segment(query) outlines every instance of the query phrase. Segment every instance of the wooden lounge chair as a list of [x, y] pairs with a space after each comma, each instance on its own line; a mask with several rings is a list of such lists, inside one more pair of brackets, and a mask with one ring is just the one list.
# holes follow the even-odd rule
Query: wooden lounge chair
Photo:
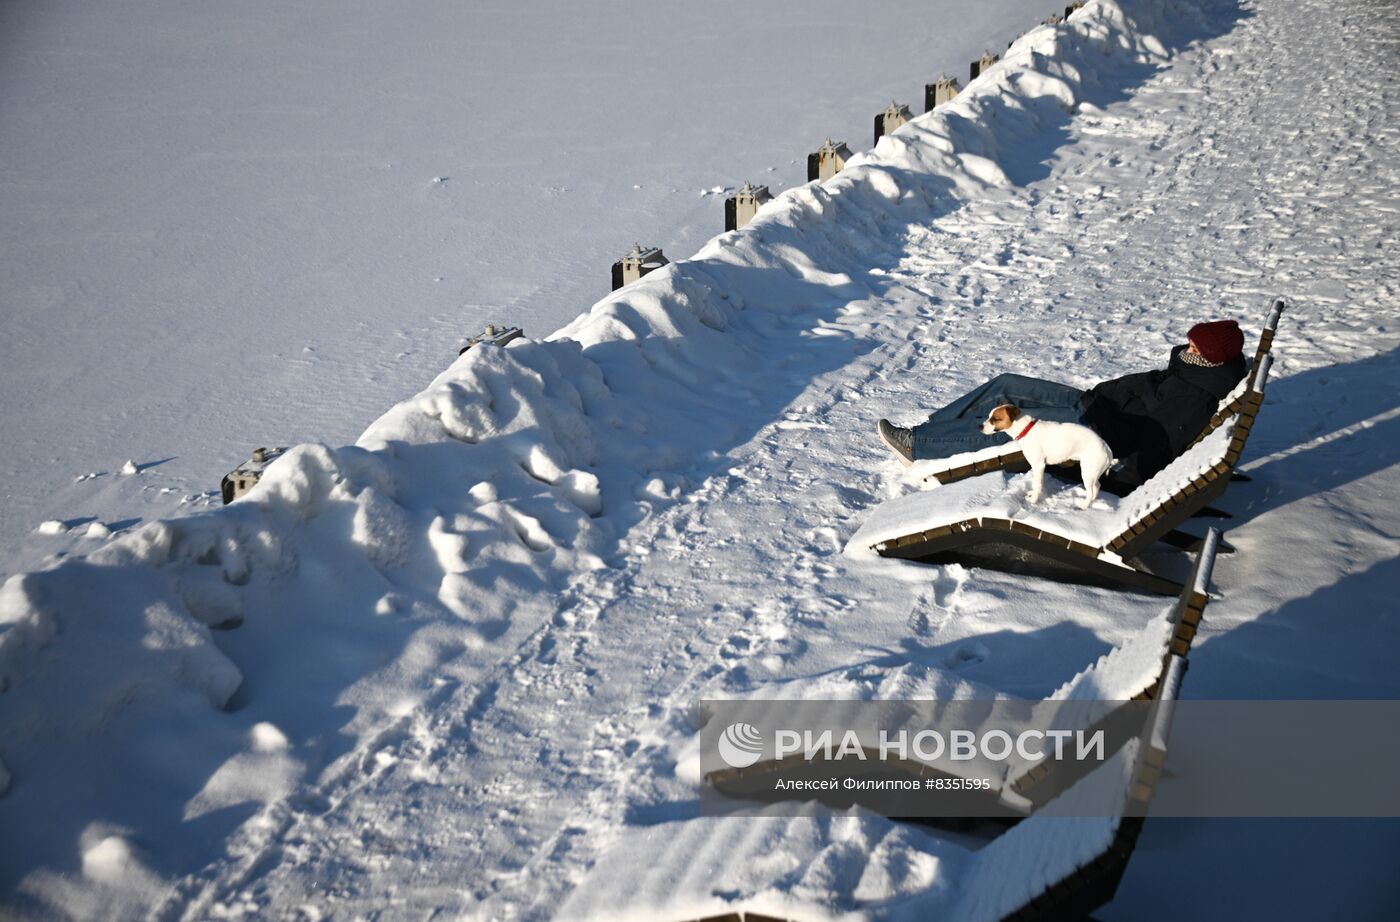
[[[578, 920], [667, 919], [695, 922], [801, 922], [832, 917], [873, 918], [889, 914], [955, 922], [997, 922], [1082, 918], [1112, 900], [1139, 837], [1165, 763], [1174, 703], [1178, 698], [1187, 660], [1172, 655], [1146, 720], [1135, 737], [1038, 812], [978, 847], [934, 836], [915, 826], [869, 815], [698, 816], [630, 827], [611, 833], [608, 848], [560, 908], [560, 916]], [[917, 889], [861, 899], [859, 882], [878, 859], [874, 881], [887, 881], [888, 868], [925, 867], [930, 877]], [[814, 881], [803, 880], [808, 868], [815, 870]]]
[[[1177, 599], [1129, 639], [1068, 680], [1035, 708], [1046, 726], [1089, 732], [1104, 728], [1110, 753], [1125, 743], [1133, 731], [1134, 709], [1125, 704], [1156, 699], [1173, 657], [1187, 657], [1208, 601], [1207, 591], [1221, 534], [1217, 529], [1209, 529], [1189, 580]], [[994, 762], [941, 760], [935, 761], [882, 759], [873, 740], [866, 748], [866, 760], [886, 771], [921, 779], [935, 777], [976, 778], [989, 786], [964, 800], [990, 817], [1015, 818], [1028, 815], [1078, 779], [1079, 764], [1070, 761], [1009, 759]], [[729, 796], [744, 797], [747, 791], [772, 791], [775, 777], [795, 773], [821, 775], [831, 768], [819, 759], [809, 760], [800, 755], [779, 760], [765, 759], [743, 769], [725, 767], [705, 774], [705, 781]], [[858, 727], [869, 701], [821, 703], [806, 701], [803, 705], [823, 707], [823, 724]], [[744, 719], [763, 720], [765, 709], [772, 712], [771, 724], [782, 725], [781, 716], [793, 714], [793, 701], [780, 698], [769, 703], [761, 698], [745, 705]], [[989, 688], [966, 689], [980, 700], [1013, 701]], [[911, 722], [918, 724], [931, 717], [931, 710], [914, 713]], [[765, 689], [786, 695], [801, 694], [801, 688]], [[976, 728], [980, 733], [994, 728], [990, 725]], [[1002, 727], [1014, 733], [1018, 727]]]
[[[975, 452], [964, 453], [937, 461], [919, 462], [925, 471], [924, 480], [929, 483], [949, 484], [974, 476], [998, 470], [1022, 473], [1030, 469], [1023, 454], [1012, 440], [1002, 444]], [[1241, 386], [1222, 400], [1215, 415], [1192, 444], [1220, 425], [1224, 418], [1235, 414], [1241, 409], [1241, 401], [1248, 392], [1264, 357], [1270, 355], [1273, 339], [1286, 302], [1280, 298], [1273, 301], [1252, 360], [1249, 374]], [[1114, 478], [1111, 471], [1101, 482], [1101, 489], [1120, 496], [1132, 489]], [[1067, 466], [1064, 472], [1068, 479], [1078, 478], [1078, 466]], [[1055, 473], [1056, 469], [1052, 467], [1048, 473]]]
[[[1190, 579], [1170, 611], [1167, 620], [1171, 630], [1162, 657], [1162, 668], [1154, 682], [1131, 694], [1132, 700], [1157, 699], [1170, 681], [1170, 673], [1174, 660], [1187, 658], [1209, 600], [1208, 588], [1220, 539], [1220, 531], [1212, 527], [1206, 534]], [[1046, 760], [1036, 763], [1009, 766], [1005, 782], [1005, 790], [1028, 801], [1033, 811], [1066, 786], [1067, 775], [1057, 770], [1062, 763]], [[1057, 693], [1064, 700], [1082, 699], [1085, 695], [1106, 697], [1132, 689], [1108, 688], [1081, 680], [1072, 682], [1065, 694]], [[1127, 645], [1112, 651], [1095, 664], [1100, 672], [1120, 667], [1112, 658]], [[1099, 724], [1110, 725], [1111, 720], [1100, 720]]]
[[956, 562], [1079, 582], [1176, 595], [1183, 585], [1149, 570], [1139, 556], [1225, 492], [1262, 404], [1272, 356], [1265, 354], [1242, 386], [1242, 392], [1189, 449], [1142, 486], [1117, 500], [1101, 497], [1100, 503], [1114, 508], [1074, 509], [1067, 496], [1049, 497], [1039, 506], [1027, 507], [1011, 494], [1009, 473], [1000, 471], [892, 499], [878, 508], [848, 543], [848, 553], [874, 552], [882, 556], [932, 562]]
[[[1122, 748], [1117, 769], [1121, 784], [1118, 816], [1087, 816], [1102, 794], [1100, 775], [1111, 766], [1107, 765], [1090, 774], [1034, 816], [1017, 825], [979, 852], [977, 861], [961, 885], [961, 899], [949, 919], [1027, 922], [1084, 918], [1113, 899], [1142, 830], [1165, 765], [1174, 709], [1187, 665], [1185, 658], [1172, 656], [1167, 665], [1160, 694], [1140, 735]], [[1065, 854], [1048, 867], [1041, 840], [1049, 840], [1048, 848], [1065, 847]], [[1077, 846], [1081, 837], [1098, 845], [1092, 856]]]

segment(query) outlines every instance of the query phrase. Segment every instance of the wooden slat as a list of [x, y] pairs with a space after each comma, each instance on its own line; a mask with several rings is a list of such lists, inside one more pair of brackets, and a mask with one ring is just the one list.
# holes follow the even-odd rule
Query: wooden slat
[[1011, 530], [1033, 537], [1038, 538], [1043, 534], [1041, 530], [1037, 528], [1020, 521], [1013, 521], [1011, 524]]
[[1068, 549], [1079, 554], [1090, 557], [1098, 557], [1102, 549], [1071, 540], [1068, 543]]

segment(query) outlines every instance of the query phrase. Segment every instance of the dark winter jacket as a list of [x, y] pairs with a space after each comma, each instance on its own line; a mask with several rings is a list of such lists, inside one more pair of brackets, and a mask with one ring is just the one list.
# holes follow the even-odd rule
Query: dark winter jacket
[[1081, 399], [1082, 420], [1103, 437], [1122, 464], [1116, 475], [1128, 484], [1141, 484], [1164, 467], [1185, 449], [1211, 419], [1220, 402], [1244, 377], [1248, 367], [1242, 355], [1213, 368], [1188, 364], [1179, 357], [1187, 346], [1174, 347], [1167, 368], [1125, 376], [1101, 383], [1085, 393]]

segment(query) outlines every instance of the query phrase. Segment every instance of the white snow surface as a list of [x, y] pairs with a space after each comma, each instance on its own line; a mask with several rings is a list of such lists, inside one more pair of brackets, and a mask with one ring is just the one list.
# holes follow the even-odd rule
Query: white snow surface
[[[91, 548], [70, 536], [32, 537], [41, 520], [101, 521], [115, 530], [217, 504], [219, 479], [259, 446], [351, 442], [384, 407], [422, 388], [485, 323], [518, 324], [538, 339], [570, 321], [609, 290], [609, 266], [637, 241], [685, 258], [723, 227], [723, 197], [699, 198], [700, 189], [737, 189], [746, 178], [779, 191], [805, 182], [805, 156], [831, 134], [859, 150], [871, 144], [871, 120], [894, 96], [921, 111], [923, 86], [944, 69], [960, 75], [984, 48], [1000, 49], [1035, 18], [1020, 0], [889, 0], [854, 11], [842, 0], [721, 0], [640, 8], [617, 0], [518, 3], [415, 0], [349, 2], [62, 0], [0, 6], [0, 414], [0, 578]], [[116, 476], [128, 458], [143, 472], [139, 479]]]
[[[1399, 482], [1395, 233], [1399, 127], [1387, 81], [1400, 10], [1353, 0], [1094, 0], [1065, 26], [1032, 30], [960, 99], [902, 128], [827, 184], [788, 190], [746, 228], [610, 297], [548, 340], [474, 349], [344, 447], [302, 444], [271, 465], [261, 485], [233, 506], [142, 525], [49, 569], [11, 578], [0, 591], [0, 753], [10, 785], [0, 798], [0, 906], [18, 918], [555, 917], [578, 886], [626, 888], [636, 868], [604, 860], [613, 845], [673, 831], [711, 848], [688, 766], [704, 700], [807, 679], [831, 688], [930, 689], [1043, 698], [1111, 650], [1151, 634], [1162, 600], [975, 570], [846, 557], [840, 551], [880, 502], [905, 491], [900, 467], [872, 435], [878, 415], [908, 422], [999, 371], [1033, 372], [1080, 385], [1158, 364], [1194, 321], [1223, 315], [1254, 332], [1271, 295], [1289, 296], [1269, 397], [1225, 505], [1236, 511], [1185, 691], [1189, 697], [1393, 697]], [[1400, 840], [1396, 822], [1213, 821], [1150, 822], [1107, 919], [1333, 916], [1341, 892], [1353, 917], [1385, 918], [1397, 904], [1390, 863]], [[763, 892], [844, 915], [888, 917], [905, 898], [953, 886], [962, 844], [868, 816], [750, 825], [776, 863], [821, 853], [831, 860]], [[706, 904], [748, 908], [742, 879], [717, 873], [687, 883]], [[655, 880], [680, 879], [680, 865], [657, 863]]]

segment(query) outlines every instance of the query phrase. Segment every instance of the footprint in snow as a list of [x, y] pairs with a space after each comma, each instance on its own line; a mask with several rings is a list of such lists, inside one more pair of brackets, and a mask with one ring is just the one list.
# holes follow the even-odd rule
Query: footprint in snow
[[947, 660], [947, 668], [956, 671], [984, 662], [990, 655], [989, 649], [980, 642], [972, 642], [963, 645], [956, 649]]

